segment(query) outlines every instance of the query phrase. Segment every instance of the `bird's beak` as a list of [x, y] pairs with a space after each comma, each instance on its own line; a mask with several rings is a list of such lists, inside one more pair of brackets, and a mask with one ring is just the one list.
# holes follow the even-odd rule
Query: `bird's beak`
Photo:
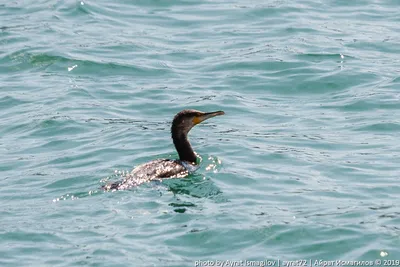
[[200, 115], [194, 117], [193, 121], [194, 125], [198, 124], [210, 118], [217, 116], [223, 115], [225, 114], [224, 111], [216, 111], [214, 112], [204, 113]]

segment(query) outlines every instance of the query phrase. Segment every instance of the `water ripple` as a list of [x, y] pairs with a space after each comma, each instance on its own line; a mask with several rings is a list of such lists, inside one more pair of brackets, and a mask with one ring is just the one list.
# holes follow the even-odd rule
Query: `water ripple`
[[[197, 260], [264, 260], [330, 259], [359, 260], [397, 259], [400, 211], [396, 205], [400, 190], [398, 183], [400, 145], [397, 141], [399, 129], [399, 60], [398, 9], [395, 1], [361, 3], [353, 1], [269, 1], [264, 3], [244, 1], [151, 1], [129, 3], [98, 1], [13, 1], [0, 4], [0, 85], [0, 173], [0, 198], [2, 209], [0, 240], [1, 266], [31, 265], [48, 266], [96, 265], [101, 266], [193, 266]], [[224, 110], [227, 115], [195, 127], [190, 134], [191, 143], [203, 160], [198, 171], [186, 179], [146, 183], [129, 191], [103, 192], [100, 188], [105, 179], [118, 179], [121, 175], [114, 170], [129, 171], [134, 167], [154, 158], [177, 158], [170, 136], [170, 123], [174, 114], [186, 107], [207, 111]]]

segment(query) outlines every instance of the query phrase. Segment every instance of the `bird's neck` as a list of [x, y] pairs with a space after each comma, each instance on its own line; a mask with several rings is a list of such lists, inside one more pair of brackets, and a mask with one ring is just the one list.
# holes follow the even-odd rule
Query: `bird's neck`
[[196, 155], [193, 150], [189, 141], [188, 142], [187, 134], [179, 133], [181, 134], [172, 134], [173, 141], [176, 149], [179, 155], [180, 160], [183, 161], [187, 161], [192, 163], [196, 163], [197, 158]]

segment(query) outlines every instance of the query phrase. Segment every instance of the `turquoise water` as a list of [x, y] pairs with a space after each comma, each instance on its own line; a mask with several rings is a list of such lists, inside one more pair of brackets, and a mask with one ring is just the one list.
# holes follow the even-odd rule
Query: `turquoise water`
[[[375, 266], [386, 263], [395, 266], [400, 257], [400, 144], [399, 140], [400, 126], [400, 12], [397, 1], [209, 1], [205, 0], [73, 1], [12, 1], [0, 3], [0, 266], [210, 266], [237, 260], [237, 266], [247, 266], [245, 260], [259, 260], [258, 264], [286, 265], [288, 260], [306, 260], [306, 266], [321, 266], [319, 261], [342, 260], [372, 261]], [[103, 193], [99, 188], [107, 181], [114, 181], [137, 165], [156, 158], [177, 157], [170, 138], [170, 123], [175, 113], [188, 107], [205, 111], [224, 110], [226, 115], [212, 119], [194, 128], [189, 135], [192, 144], [202, 160], [200, 169], [188, 178], [145, 184], [128, 191]]]

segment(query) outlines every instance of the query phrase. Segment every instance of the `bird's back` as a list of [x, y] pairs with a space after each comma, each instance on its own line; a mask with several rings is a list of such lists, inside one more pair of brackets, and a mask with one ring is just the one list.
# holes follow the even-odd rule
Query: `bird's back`
[[132, 170], [131, 175], [138, 179], [150, 180], [154, 179], [163, 178], [180, 178], [186, 176], [188, 173], [187, 169], [184, 166], [179, 160], [165, 159], [158, 159], [143, 164], [138, 166]]
[[121, 181], [105, 185], [102, 189], [109, 190], [124, 190], [141, 184], [152, 180], [166, 178], [183, 178], [189, 174], [188, 170], [180, 160], [164, 159], [157, 159], [140, 165], [135, 168]]

